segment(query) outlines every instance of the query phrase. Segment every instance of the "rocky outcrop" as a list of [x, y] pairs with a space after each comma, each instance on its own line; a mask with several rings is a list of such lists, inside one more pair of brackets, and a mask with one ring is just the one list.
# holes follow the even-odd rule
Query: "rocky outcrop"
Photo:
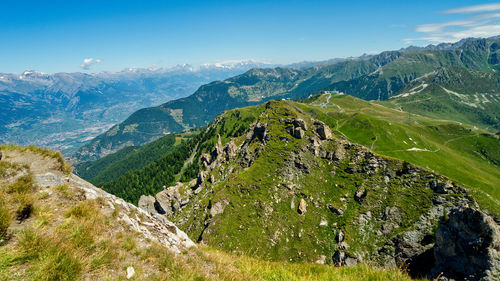
[[314, 124], [316, 127], [316, 131], [318, 134], [321, 140], [324, 140], [331, 139], [332, 135], [330, 128], [325, 123], [318, 120], [314, 122]]
[[155, 204], [156, 201], [154, 197], [152, 196], [141, 195], [141, 196], [138, 202], [138, 207], [150, 213], [156, 213]]
[[432, 272], [436, 275], [439, 275], [459, 280], [499, 280], [500, 276], [500, 227], [492, 218], [481, 211], [466, 206], [458, 208], [452, 210], [448, 216], [442, 219], [436, 232], [436, 241], [434, 249], [434, 253], [436, 265]]
[[[191, 188], [186, 188], [185, 186], [194, 186], [194, 181], [191, 182], [186, 184], [179, 182], [175, 185], [167, 188], [160, 192], [156, 194], [155, 199], [155, 209], [157, 213], [162, 214], [166, 214], [168, 217], [189, 203], [190, 197], [192, 193]], [[181, 190], [185, 190], [185, 194], [181, 195]], [[203, 173], [203, 181], [206, 179]], [[197, 180], [200, 181], [200, 176]]]
[[286, 124], [291, 126], [286, 128], [287, 132], [292, 136], [298, 139], [301, 139], [305, 137], [305, 131], [307, 131], [307, 124], [304, 119], [299, 118], [291, 119], [293, 118], [289, 118], [280, 120], [282, 122]]
[[[62, 183], [67, 185], [74, 190], [79, 190], [74, 194], [78, 194], [77, 200], [87, 200], [98, 199], [102, 206], [102, 212], [107, 213], [117, 213], [117, 220], [130, 231], [135, 231], [141, 234], [145, 239], [149, 239], [158, 243], [178, 254], [185, 249], [196, 246], [188, 236], [163, 216], [143, 210], [123, 200], [96, 187], [73, 174], [66, 175], [58, 170], [53, 169], [53, 165], [47, 164], [47, 159], [43, 156], [34, 153], [26, 152], [17, 153], [16, 151], [10, 156], [9, 161], [30, 166], [30, 170], [33, 174], [33, 177], [38, 186], [43, 189], [58, 186]], [[45, 191], [50, 194], [50, 190]]]

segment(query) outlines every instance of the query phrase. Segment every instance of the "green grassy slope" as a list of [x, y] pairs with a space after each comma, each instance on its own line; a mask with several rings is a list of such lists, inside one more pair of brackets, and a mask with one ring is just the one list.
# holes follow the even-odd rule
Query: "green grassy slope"
[[448, 66], [461, 67], [473, 70], [485, 72], [492, 72], [497, 70], [500, 65], [497, 61], [492, 58], [496, 56], [498, 40], [492, 40], [483, 39], [479, 40], [470, 40], [458, 48], [447, 50], [409, 50], [404, 52], [399, 58], [384, 65], [372, 73], [349, 80], [341, 81], [334, 83], [324, 89], [335, 90], [367, 100], [386, 100], [396, 94], [401, 90], [411, 81], [417, 78], [430, 73], [443, 66]]
[[452, 67], [445, 67], [437, 70], [427, 76], [410, 83], [395, 96], [388, 101], [380, 102], [383, 104], [398, 109], [438, 119], [452, 120], [465, 123], [471, 124], [490, 131], [495, 132], [500, 131], [500, 75], [497, 73], [488, 73], [470, 70], [464, 68]]
[[[189, 195], [189, 203], [168, 217], [193, 238], [212, 246], [242, 254], [247, 254], [273, 260], [302, 261], [314, 261], [323, 256], [329, 257], [340, 248], [335, 237], [342, 232], [348, 245], [344, 252], [355, 258], [358, 254], [365, 260], [376, 261], [381, 247], [404, 232], [414, 229], [420, 218], [429, 212], [437, 195], [428, 185], [428, 180], [436, 176], [418, 168], [415, 175], [408, 171], [415, 169], [410, 164], [393, 158], [378, 158], [360, 146], [350, 144], [339, 136], [319, 142], [317, 155], [312, 151], [316, 140], [314, 120], [308, 110], [311, 106], [291, 102], [271, 101], [255, 123], [265, 125], [267, 135], [261, 139], [251, 133], [222, 141], [222, 145], [232, 143], [241, 149], [233, 156], [219, 158], [208, 167], [202, 169], [211, 180], [201, 183], [199, 192], [192, 193], [186, 184], [179, 193]], [[388, 208], [401, 209], [401, 217], [397, 229], [379, 235], [383, 223], [379, 219]], [[286, 118], [300, 118], [305, 121], [308, 128], [302, 138], [292, 137], [286, 129], [291, 126], [286, 122]], [[221, 132], [222, 120], [232, 120], [231, 116], [226, 113], [208, 128]], [[376, 158], [384, 168], [368, 171], [367, 165]], [[462, 198], [463, 194], [451, 192], [443, 197], [451, 200]], [[337, 160], [322, 156], [322, 152], [332, 152], [341, 158]], [[366, 192], [364, 199], [354, 199], [357, 192], [364, 188]], [[302, 213], [297, 211], [300, 204], [306, 204], [306, 211]], [[343, 209], [342, 215], [336, 214], [331, 208]], [[364, 217], [368, 221], [367, 225], [358, 222]], [[334, 262], [327, 258], [326, 263]], [[436, 218], [431, 223], [437, 223]]]
[[[323, 95], [312, 100], [310, 105], [300, 105], [300, 107], [322, 120], [350, 140], [370, 148], [375, 152], [407, 161], [430, 169], [447, 176], [476, 190], [476, 196], [482, 205], [498, 216], [500, 213], [500, 207], [497, 202], [500, 198], [500, 145], [499, 137], [479, 129], [475, 129], [469, 126], [447, 121], [441, 121], [391, 109], [375, 103], [363, 101], [347, 95]], [[491, 195], [495, 200], [488, 199]]]

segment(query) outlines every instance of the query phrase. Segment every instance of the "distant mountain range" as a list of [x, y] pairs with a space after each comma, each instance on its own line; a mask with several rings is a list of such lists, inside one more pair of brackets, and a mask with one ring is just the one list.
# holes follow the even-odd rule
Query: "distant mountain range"
[[114, 124], [121, 122], [135, 110], [163, 103], [169, 100], [184, 97], [195, 91], [201, 85], [216, 80], [220, 80], [239, 74], [256, 67], [269, 67], [269, 64], [249, 60], [245, 61], [231, 61], [213, 64], [206, 64], [196, 67], [185, 64], [170, 68], [132, 68], [113, 73], [107, 72], [95, 74], [77, 73], [64, 73], [46, 74], [34, 71], [26, 71], [21, 74], [0, 74], [0, 143], [36, 144], [72, 153], [85, 142], [108, 129]]
[[[206, 125], [217, 115], [226, 110], [260, 103], [273, 99], [302, 99], [322, 91], [337, 91], [367, 100], [386, 100], [391, 99], [391, 103], [397, 103], [398, 97], [403, 97], [409, 86], [445, 67], [455, 67], [457, 72], [459, 68], [468, 73], [493, 73], [500, 70], [500, 40], [495, 37], [486, 39], [466, 39], [453, 44], [431, 45], [423, 48], [411, 47], [397, 51], [389, 51], [374, 55], [365, 55], [357, 58], [339, 59], [316, 63], [303, 63], [285, 67], [252, 69], [245, 73], [223, 81], [217, 81], [202, 86], [191, 96], [171, 101], [156, 107], [142, 109], [134, 113], [122, 123], [116, 125], [81, 148], [74, 156], [77, 161], [94, 160], [128, 146], [145, 144], [166, 134]], [[491, 104], [487, 107], [488, 117], [463, 118], [455, 114], [441, 115], [440, 118], [458, 121], [469, 121], [474, 125], [495, 131], [498, 126], [498, 115], [495, 111], [498, 105], [496, 82], [489, 82], [489, 89], [484, 89], [488, 94]], [[410, 112], [428, 114], [430, 110], [413, 109], [409, 107]], [[496, 75], [480, 78], [495, 81]], [[455, 112], [463, 113], [463, 108], [454, 108]], [[451, 106], [464, 106], [450, 102]], [[445, 80], [453, 77], [441, 76]], [[469, 91], [471, 87], [462, 88]], [[460, 89], [452, 88], [459, 93]], [[443, 105], [448, 102], [442, 99]], [[450, 80], [444, 83], [454, 83]]]

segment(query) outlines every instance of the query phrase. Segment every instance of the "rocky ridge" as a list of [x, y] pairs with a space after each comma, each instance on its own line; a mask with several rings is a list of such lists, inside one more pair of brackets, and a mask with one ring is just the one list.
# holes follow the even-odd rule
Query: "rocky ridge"
[[15, 163], [28, 165], [36, 183], [42, 188], [39, 192], [44, 192], [51, 193], [50, 188], [66, 185], [76, 190], [80, 201], [96, 199], [103, 203], [103, 212], [111, 213], [117, 209], [121, 209], [118, 216], [118, 221], [123, 223], [130, 231], [134, 231], [141, 234], [144, 238], [157, 242], [173, 252], [178, 254], [185, 249], [196, 246], [188, 236], [165, 217], [154, 213], [148, 212], [129, 203], [96, 187], [73, 174], [65, 174], [50, 166], [46, 165], [47, 160], [42, 156], [28, 152], [20, 152], [15, 151], [3, 151], [3, 158], [7, 161]]
[[[295, 107], [293, 103], [272, 101], [266, 104], [266, 109], [250, 127], [246, 135], [231, 139], [224, 144], [219, 134], [213, 151], [202, 152], [200, 159], [201, 168], [197, 180], [167, 188], [154, 197], [142, 197], [139, 205], [152, 213], [164, 213], [191, 236], [201, 242], [222, 247], [233, 251], [252, 252], [269, 259], [308, 260], [345, 266], [352, 266], [361, 262], [373, 262], [387, 267], [406, 266], [412, 276], [460, 276], [458, 267], [446, 267], [449, 254], [443, 250], [464, 245], [445, 246], [439, 238], [440, 232], [446, 231], [444, 217], [462, 210], [471, 210], [487, 218], [464, 188], [442, 176], [405, 162], [376, 155], [366, 148], [333, 134], [327, 125]], [[492, 274], [498, 270], [498, 256], [491, 253], [481, 267], [474, 267], [477, 272], [468, 272], [469, 280], [494, 280], [480, 272], [487, 268]], [[495, 253], [496, 243], [482, 243], [477, 250]], [[484, 231], [492, 233], [489, 237], [496, 237], [496, 223], [484, 225]], [[253, 233], [257, 233], [250, 245], [245, 243], [243, 233]], [[206, 130], [217, 128], [219, 118]], [[455, 226], [453, 231], [463, 231], [463, 225]], [[279, 154], [282, 161], [271, 156]], [[274, 160], [277, 164], [266, 168]], [[272, 257], [269, 252], [280, 253]]]

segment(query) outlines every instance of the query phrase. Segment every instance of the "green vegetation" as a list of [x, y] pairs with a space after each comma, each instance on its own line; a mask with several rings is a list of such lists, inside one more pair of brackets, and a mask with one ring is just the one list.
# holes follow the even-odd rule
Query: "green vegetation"
[[[12, 219], [10, 211], [8, 210], [6, 206], [5, 199], [1, 198], [0, 201], [0, 240], [2, 240], [6, 238], [7, 234], [7, 230], [10, 225]], [[0, 245], [2, 244], [1, 242]]]
[[200, 130], [195, 130], [182, 133], [168, 135], [141, 147], [127, 147], [114, 153], [95, 161], [90, 161], [78, 164], [75, 168], [78, 175], [90, 182], [96, 185], [100, 185], [117, 179], [128, 172], [138, 170], [159, 159], [166, 154], [198, 134]]
[[[313, 135], [314, 122], [310, 116], [331, 123], [329, 111], [339, 110], [331, 101], [337, 99], [332, 97], [328, 106], [322, 107], [290, 102], [271, 101], [265, 105], [226, 112], [215, 120], [205, 133], [213, 137], [199, 141], [196, 154], [212, 152], [216, 140], [215, 135], [220, 134], [223, 145], [231, 141], [237, 146], [243, 145], [244, 153], [227, 159], [211, 168], [201, 168], [208, 177], [214, 177], [214, 183], [203, 182], [200, 194], [190, 196], [190, 200], [186, 207], [167, 215], [194, 240], [198, 239], [209, 245], [235, 253], [256, 256], [266, 260], [293, 261], [317, 261], [321, 256], [330, 257], [339, 248], [335, 238], [342, 230], [350, 247], [347, 252], [351, 255], [360, 254], [368, 260], [372, 259], [380, 248], [400, 233], [414, 228], [421, 216], [426, 214], [432, 206], [432, 199], [437, 194], [428, 186], [428, 177], [435, 177], [424, 170], [419, 170], [417, 178], [405, 172], [413, 165], [390, 157], [384, 160], [385, 170], [368, 174], [364, 172], [352, 172], [368, 165], [368, 154], [358, 146], [350, 146], [341, 142], [338, 135], [335, 140], [321, 144], [321, 151], [345, 150], [346, 158], [336, 162], [316, 156], [310, 152]], [[256, 122], [266, 125], [266, 140], [250, 139], [247, 133], [234, 135], [229, 132], [238, 130], [242, 118], [236, 114], [242, 110], [255, 110]], [[378, 234], [384, 222], [374, 219], [382, 217], [387, 208], [395, 208], [402, 213], [397, 230], [385, 235]], [[303, 139], [294, 138], [287, 131], [286, 118], [301, 118], [306, 120], [308, 129]], [[354, 200], [354, 194], [361, 189], [367, 189], [367, 194], [362, 201]], [[302, 216], [296, 211], [302, 199], [307, 203], [307, 212]], [[364, 215], [370, 214], [366, 228], [356, 223]], [[334, 213], [328, 206], [344, 210], [342, 217]], [[359, 135], [366, 135], [369, 131], [358, 125]], [[357, 99], [345, 96], [345, 102], [356, 104]], [[450, 200], [462, 196], [454, 193], [444, 196]], [[373, 104], [383, 112], [393, 110]], [[385, 179], [385, 171], [393, 174], [389, 180]], [[180, 194], [186, 194], [188, 190], [180, 190]], [[329, 257], [324, 262], [333, 263]], [[248, 168], [246, 160], [252, 164]], [[323, 99], [314, 101], [324, 103]]]
[[500, 142], [499, 137], [481, 130], [451, 122], [432, 119], [391, 109], [375, 103], [366, 102], [346, 95], [332, 95], [327, 104], [328, 95], [322, 95], [309, 100], [310, 106], [299, 104], [301, 108], [326, 123], [340, 135], [353, 142], [361, 144], [380, 154], [404, 160], [447, 176], [456, 181], [475, 191], [475, 196], [482, 206], [497, 216], [500, 216], [500, 207], [496, 200], [500, 200], [500, 191], [495, 187], [500, 186], [500, 168], [498, 164], [500, 159]]
[[[202, 246], [175, 255], [165, 248], [144, 238], [137, 233], [126, 230], [127, 225], [119, 223], [116, 212], [125, 212], [123, 208], [116, 206], [114, 212], [106, 212], [107, 203], [97, 199], [88, 200], [81, 196], [66, 197], [59, 191], [63, 190], [78, 194], [82, 191], [72, 186], [45, 188], [50, 194], [39, 195], [41, 190], [29, 180], [30, 171], [12, 162], [8, 178], [0, 178], [0, 226], [7, 231], [0, 239], [5, 239], [0, 245], [0, 280], [125, 280], [127, 266], [134, 266], [135, 274], [132, 280], [382, 280], [411, 280], [404, 272], [396, 269], [388, 270], [361, 265], [350, 268], [341, 268], [307, 263], [301, 264], [270, 262], [244, 256], [233, 255]], [[34, 202], [34, 211], [28, 219], [14, 223], [10, 220], [1, 220], [3, 214], [12, 212], [17, 206], [17, 198], [20, 193], [36, 198]], [[17, 175], [24, 178], [17, 183], [15, 188], [11, 187], [9, 181]]]
[[[115, 181], [107, 182], [102, 185], [103, 189], [128, 201], [137, 204], [141, 195], [153, 195], [162, 190], [163, 186], [169, 186], [173, 184], [178, 180], [187, 181], [197, 176], [198, 160], [202, 152], [211, 151], [215, 146], [217, 138], [216, 132], [213, 128], [209, 128], [202, 133], [190, 138], [173, 149], [168, 146], [164, 148], [165, 152], [158, 150], [158, 154], [162, 153], [162, 157], [155, 161], [150, 163], [141, 170], [127, 172]], [[231, 112], [233, 118], [230, 123], [223, 122], [221, 136], [224, 141], [239, 134], [243, 133], [242, 128], [246, 128], [257, 116], [259, 110], [249, 109], [236, 110]], [[190, 163], [185, 162], [192, 158]], [[143, 150], [138, 150], [141, 154]]]
[[395, 98], [388, 101], [381, 102], [381, 104], [392, 107], [396, 109], [437, 119], [451, 120], [470, 124], [494, 132], [500, 131], [500, 75], [497, 73], [487, 73], [456, 67], [441, 68], [429, 75], [410, 83], [395, 96]]

